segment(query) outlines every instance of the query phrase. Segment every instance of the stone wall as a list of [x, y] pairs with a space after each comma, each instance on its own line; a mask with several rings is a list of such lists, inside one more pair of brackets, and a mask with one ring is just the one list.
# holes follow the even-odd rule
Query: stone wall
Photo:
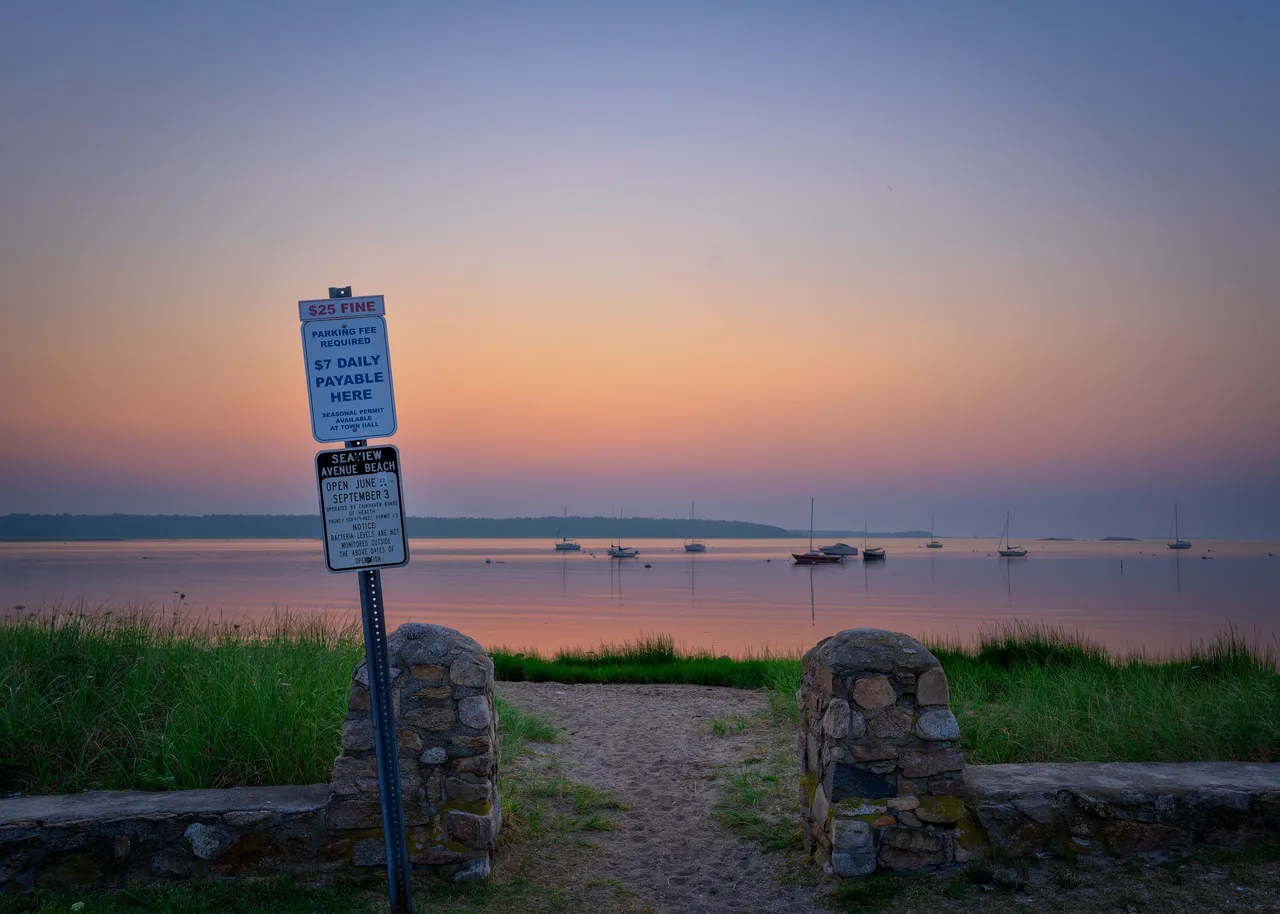
[[[498, 748], [492, 662], [478, 643], [450, 628], [408, 622], [389, 637], [388, 646], [406, 828], [411, 867], [430, 869], [454, 878], [484, 877], [489, 874], [495, 840], [501, 827], [501, 809], [497, 789]], [[362, 663], [353, 676], [340, 754], [334, 765], [331, 786], [333, 797], [326, 816], [328, 852], [345, 858], [354, 866], [386, 866], [367, 673]]]
[[965, 813], [963, 769], [958, 724], [950, 710], [947, 680], [938, 660], [918, 642], [905, 635], [874, 629], [846, 630], [820, 642], [804, 656], [801, 690], [796, 694], [802, 719], [796, 747], [801, 774], [802, 823], [805, 847], [825, 868], [846, 879], [878, 870], [919, 871], [966, 859], [974, 825]]
[[999, 765], [969, 767], [965, 774], [967, 804], [981, 824], [986, 839], [999, 856], [1018, 857], [1046, 849], [1068, 854], [1125, 856], [1176, 851], [1198, 844], [1237, 847], [1280, 835], [1280, 764], [1215, 762], [1211, 763], [1102, 763]]
[[202, 876], [261, 876], [284, 872], [322, 875], [342, 865], [339, 861], [321, 859], [325, 814], [330, 794], [327, 784], [307, 786], [161, 792], [103, 791], [66, 795], [25, 797], [0, 801], [0, 890], [107, 885]]
[[[385, 878], [385, 855], [366, 671], [362, 663], [354, 673], [339, 755], [329, 785], [159, 792], [109, 791], [0, 800], [0, 891], [46, 886], [103, 885], [204, 876], [235, 878], [290, 872], [321, 880], [340, 875]], [[449, 628], [407, 623], [388, 638], [407, 835], [412, 868], [457, 880], [487, 877], [502, 817], [496, 783], [498, 753], [492, 663], [476, 642]]]

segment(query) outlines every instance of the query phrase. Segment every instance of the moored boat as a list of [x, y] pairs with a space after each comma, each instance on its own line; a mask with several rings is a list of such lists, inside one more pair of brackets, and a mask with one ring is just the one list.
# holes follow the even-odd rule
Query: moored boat
[[858, 555], [858, 548], [842, 542], [838, 542], [831, 545], [819, 547], [818, 551], [825, 555], [832, 556], [854, 556]]
[[792, 553], [795, 565], [839, 564], [843, 562], [843, 555], [828, 555], [815, 550], [800, 554]]
[[1167, 544], [1167, 548], [1174, 550], [1186, 550], [1192, 548], [1192, 542], [1181, 539], [1178, 532], [1178, 507], [1175, 503], [1175, 511], [1173, 532], [1173, 536]]
[[809, 543], [809, 550], [803, 554], [792, 553], [793, 561], [797, 565], [843, 564], [844, 554], [828, 554], [813, 548], [813, 535], [814, 499], [811, 497], [811, 517]]
[[[581, 545], [574, 540], [570, 539], [566, 536], [562, 535], [560, 540], [554, 543], [554, 547], [555, 551], [564, 552], [577, 552], [581, 551]], [[564, 518], [567, 525], [567, 506], [564, 507]]]
[[1006, 524], [997, 550], [1000, 557], [1012, 558], [1013, 557], [1025, 557], [1028, 553], [1024, 547], [1012, 545], [1009, 540], [1009, 512], [1007, 512], [1006, 520]]
[[864, 544], [862, 552], [863, 561], [879, 561], [885, 559], [885, 549], [882, 547], [868, 547], [867, 542], [867, 528], [864, 521]]
[[[688, 553], [702, 553], [707, 551], [707, 544], [701, 542], [694, 537], [690, 537], [684, 544], [684, 551]], [[695, 504], [691, 502], [691, 527], [695, 518]]]
[[[607, 551], [610, 557], [619, 559], [632, 558], [636, 558], [639, 554], [638, 550], [633, 547], [629, 547], [621, 545], [621, 536], [619, 535], [616, 542], [611, 543]], [[619, 511], [618, 520], [620, 526], [621, 515], [621, 511]]]
[[931, 549], [939, 549], [943, 547], [943, 544], [938, 540], [934, 534], [934, 517], [931, 513], [931, 519], [930, 540], [925, 545], [926, 548]]

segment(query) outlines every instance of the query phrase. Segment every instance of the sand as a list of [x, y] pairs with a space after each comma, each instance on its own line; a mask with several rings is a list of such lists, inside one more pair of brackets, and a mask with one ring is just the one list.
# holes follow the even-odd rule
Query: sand
[[616, 879], [633, 893], [636, 904], [660, 912], [819, 912], [815, 888], [781, 881], [788, 854], [766, 852], [759, 843], [737, 837], [714, 821], [713, 806], [728, 772], [749, 757], [760, 758], [776, 751], [766, 730], [753, 727], [727, 738], [711, 732], [711, 719], [739, 716], [759, 717], [765, 713], [765, 696], [756, 692], [714, 687], [633, 685], [568, 685], [553, 683], [497, 683], [498, 694], [520, 707], [546, 715], [564, 729], [567, 738], [559, 753], [559, 771], [570, 779], [612, 791], [632, 808], [612, 814], [621, 826], [617, 831], [593, 833], [590, 839], [602, 852], [583, 856], [590, 878]]

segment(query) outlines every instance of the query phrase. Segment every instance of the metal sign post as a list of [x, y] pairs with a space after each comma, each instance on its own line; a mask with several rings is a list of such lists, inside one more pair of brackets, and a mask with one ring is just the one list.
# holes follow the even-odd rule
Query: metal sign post
[[[391, 914], [412, 914], [410, 874], [399, 769], [380, 568], [407, 564], [408, 556], [398, 450], [390, 446], [368, 448], [366, 439], [346, 440], [344, 450], [317, 454], [317, 478], [325, 536], [326, 566], [332, 571], [358, 570], [368, 682], [387, 866]], [[328, 320], [351, 320], [343, 302], [351, 299], [350, 287], [329, 289], [329, 300], [299, 302], [310, 392], [313, 384], [314, 360], [307, 341], [361, 339], [360, 334], [308, 334], [308, 326]], [[344, 387], [385, 384], [386, 398], [377, 404], [390, 415], [390, 435], [395, 429], [389, 362], [381, 359], [386, 380], [367, 368], [355, 378], [340, 378], [338, 383]], [[361, 430], [388, 427], [382, 414], [359, 413]], [[313, 434], [319, 441], [334, 440], [322, 437], [313, 393]], [[386, 354], [385, 322], [378, 316], [381, 328], [380, 354]], [[377, 313], [382, 313], [382, 296], [374, 296], [359, 303], [376, 300]], [[350, 364], [364, 368], [375, 363], [354, 361]], [[333, 310], [321, 306], [329, 302], [337, 302]]]
[[[394, 914], [412, 914], [410, 875], [399, 770], [381, 577], [379, 568], [359, 570], [359, 587], [366, 652], [366, 661], [387, 866], [390, 910]], [[348, 449], [365, 446], [364, 440], [346, 441]]]

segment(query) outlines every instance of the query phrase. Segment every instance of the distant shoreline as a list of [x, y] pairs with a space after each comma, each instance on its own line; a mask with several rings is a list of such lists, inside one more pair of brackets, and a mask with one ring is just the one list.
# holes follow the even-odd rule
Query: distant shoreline
[[[271, 515], [9, 514], [0, 516], [0, 542], [80, 542], [146, 540], [320, 540], [322, 535], [319, 515]], [[721, 540], [758, 539], [806, 540], [810, 532], [744, 521], [702, 519], [581, 517], [546, 516], [506, 518], [408, 517], [407, 532], [411, 538], [465, 539], [557, 539], [564, 537], [580, 540], [716, 539]], [[1163, 537], [1108, 536], [1099, 538], [1041, 537], [1039, 542], [1134, 542], [1161, 541]], [[814, 541], [844, 541], [860, 546], [864, 531], [814, 530]], [[867, 540], [929, 539], [929, 531], [871, 531], [864, 534]], [[995, 539], [991, 537], [961, 537], [957, 539]], [[938, 537], [945, 543], [957, 537]]]
[[[8, 514], [0, 517], [0, 542], [97, 541], [211, 539], [322, 539], [319, 515], [149, 515], [121, 514], [99, 515]], [[809, 530], [794, 530], [746, 521], [631, 517], [627, 518], [560, 516], [502, 518], [412, 517], [407, 518], [408, 535], [413, 538], [492, 539], [496, 538], [647, 539], [803, 539], [809, 537]], [[866, 536], [883, 539], [928, 538], [928, 531], [871, 531]], [[862, 531], [842, 530], [813, 531], [815, 538], [861, 540]]]
[[[319, 515], [47, 515], [11, 514], [0, 516], [0, 541], [17, 542], [234, 539], [322, 539]], [[729, 520], [697, 520], [635, 517], [621, 520], [605, 517], [454, 518], [407, 517], [407, 534], [414, 538], [448, 538], [471, 539], [522, 538], [657, 539], [687, 538], [746, 539], [795, 538], [798, 534], [776, 526]]]

